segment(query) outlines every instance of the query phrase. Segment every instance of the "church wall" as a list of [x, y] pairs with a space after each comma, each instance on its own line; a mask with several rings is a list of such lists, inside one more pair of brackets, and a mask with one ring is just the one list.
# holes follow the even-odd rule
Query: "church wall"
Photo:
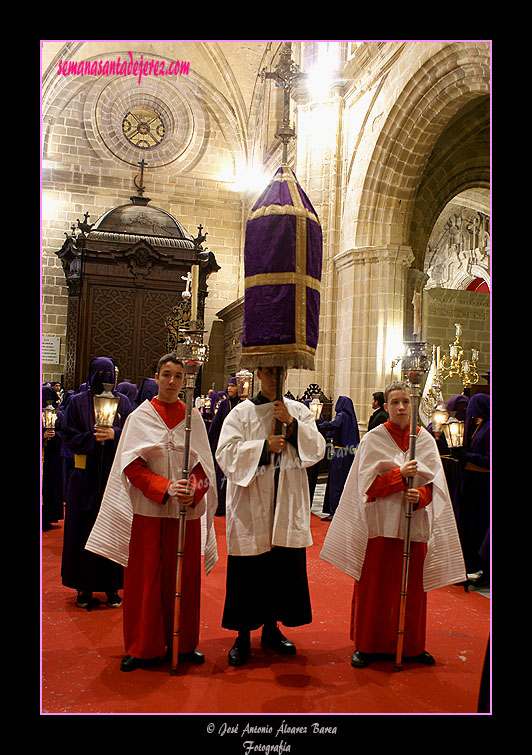
[[[480, 92], [487, 93], [489, 43], [408, 42], [382, 43], [351, 44], [340, 75], [325, 101], [312, 100], [302, 87], [292, 97], [292, 112], [298, 138], [289, 145], [289, 161], [321, 219], [324, 240], [319, 341], [315, 371], [291, 371], [287, 387], [297, 396], [311, 383], [318, 383], [327, 396], [351, 395], [361, 422], [367, 419], [370, 397], [391, 375], [391, 364], [411, 326], [411, 288], [423, 286], [423, 263], [410, 237], [414, 200], [432, 147], [454, 113]], [[195, 113], [190, 152], [167, 167], [150, 170], [148, 153], [145, 182], [151, 203], [172, 213], [193, 236], [201, 222], [208, 234], [205, 246], [213, 251], [222, 270], [210, 277], [206, 314], [212, 358], [205, 371], [204, 391], [214, 382], [219, 390], [236, 360], [237, 318], [227, 315], [225, 327], [217, 313], [227, 311], [243, 296], [243, 250], [246, 214], [260, 191], [236, 192], [230, 180], [247, 159], [264, 171], [266, 184], [280, 162], [280, 147], [271, 139], [278, 121], [281, 90], [256, 76], [263, 66], [271, 70], [276, 43], [208, 43], [188, 43], [187, 55], [197, 68], [177, 94], [153, 79], [142, 82], [147, 96], [169, 102], [185, 116], [188, 108]], [[90, 211], [90, 223], [117, 204], [127, 203], [134, 192], [133, 179], [140, 169], [115, 157], [101, 142], [95, 126], [105, 122], [112, 127], [112, 101], [99, 101], [93, 86], [67, 81], [51, 100], [44, 126], [43, 201], [43, 333], [64, 336], [66, 329], [66, 285], [56, 253], [72, 223]], [[441, 326], [425, 290], [423, 339], [442, 337], [442, 347], [454, 339], [454, 324]], [[484, 318], [476, 333], [484, 340], [490, 309], [479, 309], [476, 316]], [[61, 365], [44, 365], [45, 378], [60, 377]], [[306, 44], [293, 43], [295, 58], [304, 66], [300, 53]], [[102, 43], [93, 42], [89, 51], [97, 57]], [[121, 95], [131, 96], [131, 87]]]
[[[142, 85], [128, 80], [113, 82], [115, 94], [124, 100], [122, 108], [125, 113], [132, 89], [137, 88], [147, 100], [158, 98], [162, 104], [165, 96], [175, 109], [181, 106], [183, 119], [188, 106], [195, 131], [180, 136], [189, 139], [191, 152], [189, 164], [179, 166], [171, 162], [165, 167], [150, 168], [150, 150], [132, 150], [130, 154], [124, 154], [124, 140], [117, 135], [112, 101], [102, 80], [86, 77], [73, 77], [52, 85], [61, 88], [44, 108], [42, 182], [42, 334], [61, 337], [61, 364], [43, 366], [43, 379], [59, 379], [64, 369], [67, 304], [67, 290], [61, 265], [55, 254], [77, 220], [83, 221], [86, 211], [90, 214], [89, 223], [93, 223], [104, 213], [116, 206], [129, 203], [129, 197], [137, 193], [132, 180], [141, 172], [133, 161], [144, 158], [148, 165], [144, 174], [145, 196], [151, 197], [151, 205], [162, 208], [177, 218], [192, 236], [197, 235], [197, 226], [201, 224], [208, 235], [203, 247], [212, 250], [221, 269], [209, 278], [205, 314], [209, 339], [216, 312], [238, 297], [241, 280], [242, 209], [240, 198], [227, 180], [227, 172], [234, 162], [234, 134], [222, 111], [216, 112], [212, 82], [220, 78], [221, 72], [211, 66], [208, 73], [209, 100], [201, 113], [191, 94], [187, 104], [182, 104], [184, 85], [181, 81], [180, 102], [174, 101], [166, 83], [153, 77], [144, 79]], [[74, 58], [83, 60], [91, 54], [97, 59], [111, 53], [94, 44]], [[189, 53], [199, 63], [206, 55], [198, 46]]]
[[[409, 244], [409, 232], [416, 193], [430, 153], [445, 125], [464, 104], [487, 92], [489, 85], [489, 46], [485, 43], [436, 43], [399, 43], [382, 48], [377, 45], [359, 53], [375, 57], [363, 65], [357, 55], [345, 65], [343, 75], [354, 75], [345, 92], [345, 113], [342, 125], [342, 195], [339, 243], [335, 251], [337, 261], [368, 255], [369, 251], [386, 256], [394, 248], [411, 254], [411, 265], [416, 265], [415, 251]], [[357, 413], [365, 417], [369, 390], [381, 389], [390, 377], [392, 350], [400, 349], [402, 340], [409, 340], [412, 326], [412, 276], [403, 277], [404, 272], [388, 267], [392, 278], [387, 282], [382, 274], [387, 263], [384, 257], [374, 260], [375, 270], [366, 269], [365, 277], [358, 280], [347, 278], [349, 266], [339, 264], [325, 294], [340, 304], [343, 290], [350, 288], [352, 300], [362, 303], [357, 313], [347, 319], [339, 304], [336, 309], [334, 372], [325, 377], [325, 393], [334, 395], [352, 395]], [[396, 298], [383, 296], [379, 302], [379, 316], [375, 316], [376, 299], [371, 296], [371, 281], [380, 277], [380, 291], [393, 290], [401, 299], [402, 312], [395, 317]], [[364, 334], [352, 331], [355, 316], [363, 324]], [[421, 275], [416, 277], [416, 291], [423, 282]], [[489, 309], [483, 313], [489, 323]]]
[[[455, 323], [460, 323], [462, 327], [461, 344], [464, 351], [463, 359], [471, 359], [471, 348], [479, 348], [478, 373], [480, 377], [478, 383], [484, 385], [488, 382], [482, 376], [490, 371], [490, 293], [474, 292], [441, 288], [431, 288], [423, 292], [423, 339], [432, 345], [441, 346], [441, 357], [449, 353], [449, 345], [455, 341], [456, 335]], [[459, 378], [453, 376], [443, 383], [442, 393], [445, 400], [463, 391], [463, 384]]]

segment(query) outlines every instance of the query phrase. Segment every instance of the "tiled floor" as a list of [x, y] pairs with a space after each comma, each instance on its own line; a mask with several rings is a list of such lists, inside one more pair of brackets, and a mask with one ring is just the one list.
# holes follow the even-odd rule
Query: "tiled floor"
[[[325, 482], [318, 482], [314, 494], [311, 509], [311, 513], [323, 519], [328, 514], [323, 514], [322, 510], [326, 484]], [[469, 587], [469, 589], [490, 598], [490, 585], [489, 585], [476, 589], [473, 587]], [[328, 526], [326, 522], [323, 526]]]

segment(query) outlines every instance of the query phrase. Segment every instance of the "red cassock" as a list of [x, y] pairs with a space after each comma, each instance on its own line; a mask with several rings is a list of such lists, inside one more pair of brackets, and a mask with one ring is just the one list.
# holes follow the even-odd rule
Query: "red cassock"
[[[142, 516], [135, 514], [133, 518], [128, 565], [124, 575], [123, 610], [123, 628], [126, 653], [140, 659], [147, 659], [165, 655], [166, 648], [172, 648], [179, 520], [172, 518]], [[201, 570], [201, 519], [187, 520], [184, 553], [182, 563], [182, 589], [180, 620], [179, 653], [187, 653], [196, 649], [199, 639]], [[125, 472], [131, 483], [142, 491], [145, 496], [161, 504], [165, 502], [168, 479], [151, 471], [144, 460], [140, 458], [126, 467]], [[169, 404], [164, 403], [155, 398], [151, 402], [170, 430], [185, 418], [185, 404], [180, 401]], [[206, 492], [204, 487], [196, 496], [196, 502]]]
[[[403, 539], [377, 537], [368, 539], [364, 562], [359, 582], [355, 582], [351, 611], [351, 636], [356, 650], [365, 653], [382, 653], [394, 655], [396, 651], [403, 554]], [[426, 593], [423, 587], [423, 566], [428, 546], [423, 542], [411, 542], [406, 606], [403, 657], [417, 656], [425, 651], [426, 612]], [[368, 501], [407, 489], [407, 485], [396, 468], [376, 479], [367, 491]], [[389, 421], [385, 425], [402, 452], [409, 449], [409, 426], [404, 431]], [[432, 485], [419, 488], [420, 498], [417, 509], [427, 506], [432, 501]]]

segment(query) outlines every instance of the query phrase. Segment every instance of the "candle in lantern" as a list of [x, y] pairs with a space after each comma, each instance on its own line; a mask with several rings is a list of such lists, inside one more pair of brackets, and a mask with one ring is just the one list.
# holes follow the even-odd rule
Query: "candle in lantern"
[[245, 369], [243, 369], [236, 374], [236, 380], [238, 391], [238, 395], [242, 400], [248, 398], [250, 394], [251, 390], [253, 375], [252, 373]]
[[198, 290], [199, 278], [199, 266], [195, 264], [192, 267], [192, 288], [191, 295], [192, 293], [191, 302], [191, 321], [196, 321], [197, 319]]
[[438, 438], [444, 424], [449, 418], [449, 413], [446, 408], [444, 404], [439, 404], [433, 409], [432, 416], [432, 421], [433, 431], [436, 437]]
[[104, 390], [101, 394], [93, 395], [93, 402], [95, 418], [95, 424], [102, 427], [112, 427], [120, 399], [111, 392], [112, 384], [104, 384]]
[[463, 446], [463, 439], [465, 422], [450, 418], [447, 422], [443, 424], [443, 431], [449, 448], [455, 448]]
[[320, 419], [323, 405], [319, 400], [319, 396], [314, 396], [309, 404], [310, 409], [314, 414], [316, 420]]

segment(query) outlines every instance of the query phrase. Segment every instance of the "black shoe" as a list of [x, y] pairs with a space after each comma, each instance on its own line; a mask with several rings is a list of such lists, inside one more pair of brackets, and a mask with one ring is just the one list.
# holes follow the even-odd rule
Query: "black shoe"
[[228, 655], [228, 661], [230, 666], [241, 666], [245, 664], [250, 654], [250, 643], [243, 640], [238, 636]]
[[93, 597], [93, 593], [88, 591], [78, 591], [77, 595], [76, 604], [78, 607], [85, 608], [89, 613], [92, 609], [92, 607], [100, 605], [100, 600]]
[[112, 608], [119, 608], [122, 604], [122, 600], [117, 593], [107, 593], [107, 598], [106, 605]]
[[367, 667], [370, 662], [371, 658], [370, 654], [366, 654], [356, 650], [353, 654], [351, 660], [351, 665], [356, 668], [363, 668]]
[[420, 663], [426, 665], [435, 665], [435, 660], [433, 656], [426, 651], [423, 652], [423, 653], [417, 656], [410, 657], [406, 657], [404, 660], [407, 662], [415, 662]]
[[162, 662], [165, 658], [158, 657], [147, 659], [140, 659], [130, 655], [126, 655], [122, 660], [120, 664], [120, 670], [125, 672], [132, 671], [138, 668], [143, 668], [155, 665]]
[[132, 671], [142, 666], [143, 662], [142, 660], [130, 655], [126, 655], [122, 660], [120, 664], [120, 670], [125, 672]]
[[179, 654], [178, 656], [179, 662], [188, 662], [197, 665], [202, 665], [205, 661], [205, 655], [198, 650], [194, 650], [187, 653]]
[[92, 594], [86, 591], [79, 591], [77, 594], [76, 605], [81, 608], [87, 608], [89, 602], [92, 598]]
[[284, 655], [292, 655], [296, 654], [296, 648], [294, 644], [285, 637], [282, 634], [278, 628], [271, 630], [263, 630], [261, 638], [261, 642], [262, 646]]

